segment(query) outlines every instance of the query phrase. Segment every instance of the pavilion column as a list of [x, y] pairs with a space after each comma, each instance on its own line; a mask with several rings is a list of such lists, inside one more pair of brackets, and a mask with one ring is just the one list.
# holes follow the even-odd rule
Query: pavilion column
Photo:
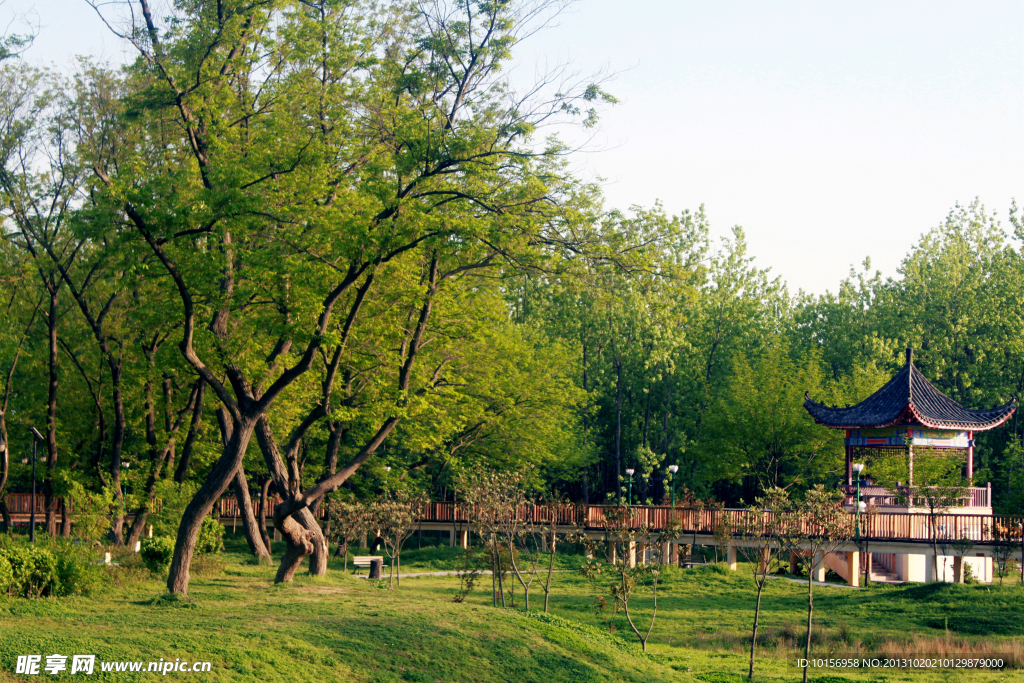
[[[847, 444], [845, 448], [846, 454], [846, 477], [848, 486], [853, 486], [853, 479], [852, 462], [853, 458], [852, 454], [853, 450], [851, 445]], [[850, 437], [850, 430], [846, 430], [846, 435], [848, 441]]]
[[973, 455], [974, 445], [973, 432], [968, 432], [969, 446], [967, 451], [966, 470], [966, 478], [968, 482], [968, 485], [972, 485], [973, 475]]
[[914, 459], [913, 444], [911, 443], [908, 447], [908, 487], [913, 487], [914, 479], [914, 471], [913, 467], [914, 463], [913, 461]]

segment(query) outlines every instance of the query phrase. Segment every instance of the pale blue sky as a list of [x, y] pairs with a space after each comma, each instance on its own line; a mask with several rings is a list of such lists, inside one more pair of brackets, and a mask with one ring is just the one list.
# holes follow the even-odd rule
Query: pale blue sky
[[[1012, 197], [1024, 198], [1024, 2], [759, 2], [745, 1], [581, 0], [552, 27], [523, 45], [521, 73], [532, 74], [536, 64], [570, 60], [584, 73], [604, 67], [619, 74], [607, 88], [623, 101], [605, 113], [591, 152], [577, 156], [577, 169], [587, 177], [604, 177], [609, 206], [649, 205], [659, 198], [672, 213], [704, 204], [717, 234], [725, 234], [734, 223], [744, 226], [757, 263], [787, 280], [791, 290], [834, 291], [851, 266], [870, 256], [874, 266], [895, 277], [898, 263], [923, 232], [939, 223], [956, 202], [967, 203], [977, 196], [1004, 219]], [[43, 28], [27, 58], [67, 65], [75, 53], [93, 53], [118, 62], [125, 53], [82, 0], [7, 0], [0, 8], [0, 19], [34, 7]]]

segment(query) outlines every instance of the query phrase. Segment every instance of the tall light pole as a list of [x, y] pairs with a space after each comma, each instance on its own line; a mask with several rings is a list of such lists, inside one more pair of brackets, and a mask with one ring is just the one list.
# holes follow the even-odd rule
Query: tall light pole
[[34, 426], [29, 428], [33, 436], [32, 445], [32, 492], [30, 522], [30, 542], [35, 543], [35, 538], [36, 492], [36, 472], [37, 450], [37, 442], [45, 439]]
[[[122, 478], [122, 500], [125, 501], [125, 512], [127, 512], [127, 507], [126, 496], [127, 486], [126, 481]], [[127, 461], [121, 461], [121, 467], [127, 471], [130, 467], [130, 463]], [[126, 475], [125, 479], [128, 477]]]
[[632, 479], [635, 470], [631, 468], [625, 470], [625, 471], [629, 478], [628, 497], [628, 503], [631, 507], [632, 503], [631, 501]]
[[673, 510], [675, 507], [675, 491], [676, 487], [675, 476], [679, 469], [679, 465], [670, 465], [668, 469], [672, 476], [672, 492], [671, 503]]
[[860, 489], [861, 473], [864, 469], [865, 465], [861, 463], [855, 463], [851, 466], [853, 471], [857, 476], [856, 501], [856, 538], [860, 540], [860, 523], [861, 505], [862, 507]]

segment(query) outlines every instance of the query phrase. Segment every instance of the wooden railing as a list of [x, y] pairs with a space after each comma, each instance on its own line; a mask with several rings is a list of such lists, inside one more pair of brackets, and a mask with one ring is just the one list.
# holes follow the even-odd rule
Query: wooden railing
[[[895, 490], [877, 485], [862, 485], [860, 489], [861, 501], [877, 506], [898, 507], [925, 506], [920, 489], [905, 486], [899, 487]], [[964, 487], [964, 496], [960, 499], [961, 507], [972, 508], [991, 508], [991, 485], [984, 487]], [[844, 485], [839, 488], [847, 497], [847, 504], [854, 504], [857, 491], [856, 485]]]
[[[972, 514], [943, 514], [932, 516], [926, 513], [874, 513], [862, 515], [860, 522], [861, 537], [869, 540], [930, 542], [934, 538], [950, 541], [965, 538], [981, 543], [991, 543], [997, 540], [1021, 540], [1023, 516]], [[747, 535], [773, 536], [777, 522], [775, 513], [768, 511], [758, 513], [743, 509], [694, 509], [665, 506], [633, 506], [627, 524], [633, 528], [646, 528], [657, 534], [669, 527], [671, 519], [681, 535], [725, 535], [732, 537]], [[606, 529], [605, 513], [614, 506], [570, 504], [553, 508], [545, 506], [527, 505], [517, 509], [516, 518], [524, 522], [547, 525], [572, 526], [591, 531]], [[420, 518], [422, 523], [469, 524], [476, 518], [471, 507], [464, 503], [446, 502], [432, 502], [425, 505]], [[30, 511], [32, 494], [8, 493], [5, 500], [12, 514], [27, 515]], [[239, 511], [235, 497], [223, 497], [215, 506], [216, 513], [223, 517], [239, 517]], [[43, 496], [37, 494], [36, 515], [45, 513]], [[319, 517], [326, 518], [326, 506], [321, 506]], [[814, 534], [813, 528], [803, 528], [803, 533]]]
[[[861, 537], [871, 540], [900, 541], [931, 541], [933, 537], [944, 540], [970, 539], [978, 543], [990, 543], [1000, 539], [1020, 539], [1024, 516], [961, 514], [942, 514], [933, 516], [925, 513], [876, 513], [862, 516], [860, 522]], [[648, 528], [655, 533], [667, 529], [670, 519], [675, 521], [681, 534], [713, 535], [717, 532], [735, 537], [745, 533], [766, 536], [774, 535], [777, 515], [770, 511], [755, 513], [745, 509], [688, 509], [665, 506], [633, 506], [633, 514], [627, 523], [634, 528]], [[557, 524], [576, 526], [590, 530], [605, 529], [605, 513], [611, 506], [587, 505], [568, 505], [553, 511], [543, 506], [529, 506], [518, 510], [517, 519], [538, 524], [550, 524], [552, 514], [557, 518]], [[434, 502], [425, 507], [421, 521], [428, 523], [469, 523], [472, 517], [468, 506], [460, 503]], [[815, 530], [806, 526], [802, 532], [813, 535]]]

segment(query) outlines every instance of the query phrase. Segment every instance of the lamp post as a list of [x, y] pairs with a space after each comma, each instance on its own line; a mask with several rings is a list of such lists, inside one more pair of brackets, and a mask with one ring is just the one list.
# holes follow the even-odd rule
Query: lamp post
[[679, 469], [679, 465], [670, 465], [668, 469], [672, 476], [672, 492], [671, 503], [673, 510], [675, 507], [675, 487], [676, 489], [675, 475]]
[[632, 478], [635, 471], [632, 467], [625, 470], [625, 471], [629, 478], [628, 497], [628, 503], [631, 507], [632, 503], [631, 498], [632, 482]]
[[856, 463], [852, 465], [852, 470], [856, 473], [857, 477], [856, 502], [856, 537], [859, 541], [860, 535], [860, 523], [861, 505], [862, 507], [860, 489], [861, 473], [864, 469], [865, 465], [861, 463]]
[[[127, 503], [126, 499], [127, 493], [127, 483], [123, 478], [121, 482], [122, 486], [122, 501], [125, 501], [125, 510], [127, 513]], [[130, 463], [126, 461], [121, 461], [121, 467], [127, 471], [130, 467]]]
[[30, 522], [30, 542], [35, 543], [35, 533], [36, 495], [36, 472], [37, 450], [37, 442], [43, 440], [43, 437], [34, 426], [29, 428], [33, 436], [32, 445], [32, 492]]

